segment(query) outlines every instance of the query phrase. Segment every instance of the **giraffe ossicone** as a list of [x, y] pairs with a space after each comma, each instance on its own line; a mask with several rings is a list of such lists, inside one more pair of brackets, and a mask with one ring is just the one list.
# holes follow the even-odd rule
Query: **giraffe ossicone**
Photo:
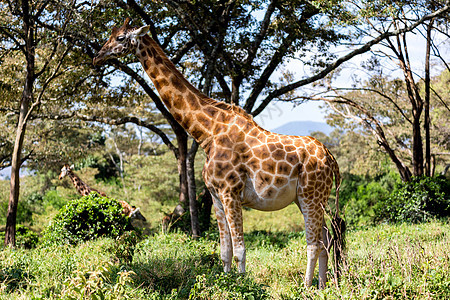
[[[343, 245], [343, 229], [333, 225], [333, 229], [341, 232], [332, 238], [327, 229], [324, 218], [324, 208], [327, 204], [333, 184], [333, 178], [338, 191], [340, 180], [338, 164], [328, 149], [315, 138], [281, 135], [265, 130], [255, 123], [251, 116], [239, 107], [215, 100], [206, 96], [190, 84], [167, 57], [157, 43], [148, 34], [148, 26], [137, 28], [131, 26], [128, 18], [120, 28], [113, 28], [111, 36], [93, 60], [93, 64], [100, 64], [111, 58], [117, 58], [131, 53], [136, 55], [158, 92], [167, 109], [186, 131], [201, 145], [207, 156], [203, 172], [203, 178], [212, 196], [220, 233], [221, 256], [225, 271], [230, 271], [233, 255], [236, 259], [239, 271], [245, 273], [245, 248], [244, 244], [242, 210], [243, 206], [265, 211], [280, 210], [295, 201], [304, 215], [307, 246], [307, 270], [305, 276], [305, 284], [311, 286], [317, 260], [319, 260], [319, 286], [324, 287], [327, 280], [328, 249], [333, 241], [336, 258], [340, 257], [339, 253]], [[331, 224], [337, 224], [336, 220], [341, 220], [337, 210]]]
[[[67, 176], [70, 178], [72, 182], [79, 194], [83, 196], [87, 196], [92, 192], [96, 192], [101, 196], [106, 197], [105, 193], [97, 190], [88, 186], [85, 182], [83, 182], [79, 176], [73, 172], [74, 165], [68, 166], [70, 165], [66, 164], [62, 167], [59, 177], [59, 181], [60, 180]], [[139, 219], [145, 222], [146, 218], [141, 214], [140, 209], [130, 205], [125, 201], [121, 200], [117, 200], [122, 206], [124, 215], [132, 219]]]

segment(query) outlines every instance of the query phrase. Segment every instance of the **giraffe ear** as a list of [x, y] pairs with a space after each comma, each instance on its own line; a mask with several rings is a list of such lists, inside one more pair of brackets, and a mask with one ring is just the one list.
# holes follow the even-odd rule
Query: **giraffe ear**
[[139, 36], [143, 36], [147, 34], [150, 28], [150, 25], [145, 25], [147, 26], [143, 26], [137, 29], [132, 32], [132, 35], [137, 37]]
[[73, 163], [70, 167], [71, 171], [74, 167], [74, 166]]

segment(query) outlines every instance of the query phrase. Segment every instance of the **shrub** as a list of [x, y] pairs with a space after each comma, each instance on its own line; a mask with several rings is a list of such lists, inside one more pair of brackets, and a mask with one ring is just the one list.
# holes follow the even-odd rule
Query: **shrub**
[[114, 248], [112, 252], [114, 253], [119, 261], [124, 264], [131, 264], [135, 249], [136, 245], [141, 239], [141, 237], [139, 233], [135, 231], [127, 231], [119, 237], [116, 240], [114, 244]]
[[17, 289], [21, 288], [25, 288], [32, 277], [29, 273], [25, 271], [23, 266], [11, 266], [0, 269], [0, 280], [1, 284], [0, 287], [0, 291], [11, 292]]
[[397, 188], [393, 191], [389, 197], [379, 202], [375, 209], [376, 211], [377, 221], [400, 222], [410, 222], [415, 223], [427, 221], [433, 218], [440, 218], [450, 216], [450, 183], [445, 177], [440, 176], [436, 177], [413, 177], [410, 182], [400, 183]]
[[27, 227], [22, 225], [18, 225], [16, 229], [16, 245], [17, 247], [21, 247], [26, 249], [30, 249], [35, 248], [38, 243], [39, 239], [39, 235]]
[[[35, 248], [38, 243], [39, 239], [39, 235], [26, 226], [19, 224], [17, 224], [16, 229], [16, 236], [15, 234], [16, 245], [14, 246], [22, 248], [29, 249]], [[5, 237], [5, 232], [1, 232], [0, 235], [0, 240], [4, 241]]]
[[355, 226], [368, 225], [372, 223], [375, 215], [374, 208], [378, 203], [389, 196], [396, 184], [400, 183], [399, 176], [391, 171], [375, 177], [366, 177], [349, 174], [343, 174], [343, 178], [340, 190], [340, 204], [341, 208], [344, 212], [346, 221], [349, 226]]
[[103, 236], [115, 238], [121, 235], [126, 230], [131, 229], [129, 218], [122, 214], [122, 205], [116, 200], [103, 197], [94, 192], [77, 200], [72, 201], [62, 208], [49, 225], [44, 232], [43, 241], [44, 244], [60, 243], [69, 244], [76, 244], [81, 241], [91, 240]]

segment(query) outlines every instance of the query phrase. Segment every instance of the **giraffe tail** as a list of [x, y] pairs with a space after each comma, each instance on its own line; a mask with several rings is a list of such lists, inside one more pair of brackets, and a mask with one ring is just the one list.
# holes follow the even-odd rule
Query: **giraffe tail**
[[333, 234], [333, 248], [335, 276], [336, 283], [338, 283], [341, 273], [342, 266], [343, 262], [343, 257], [345, 253], [346, 244], [345, 239], [346, 224], [344, 219], [341, 218], [339, 212], [339, 191], [341, 182], [338, 164], [333, 156], [334, 164], [333, 171], [335, 179], [336, 192], [335, 209], [335, 213], [331, 221], [332, 228]]

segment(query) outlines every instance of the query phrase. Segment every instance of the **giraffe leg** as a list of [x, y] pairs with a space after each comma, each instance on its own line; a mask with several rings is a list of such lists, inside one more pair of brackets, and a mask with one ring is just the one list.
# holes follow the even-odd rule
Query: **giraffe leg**
[[227, 220], [225, 216], [225, 211], [221, 202], [215, 192], [211, 191], [215, 213], [218, 224], [220, 236], [221, 259], [223, 263], [224, 267], [224, 272], [228, 272], [231, 270], [232, 258], [233, 253], [232, 250], [232, 245], [231, 236]]
[[245, 273], [246, 254], [244, 242], [243, 229], [243, 222], [241, 202], [239, 201], [235, 201], [235, 199], [239, 199], [235, 195], [234, 197], [230, 194], [222, 194], [221, 198], [223, 203], [224, 203], [225, 215], [228, 223], [232, 241], [234, 258], [236, 259], [238, 265], [238, 269], [239, 273]]
[[[305, 218], [305, 225], [307, 245], [307, 267], [305, 281], [306, 284], [309, 288], [312, 284], [312, 280], [314, 276], [314, 272], [317, 261], [320, 255], [324, 249], [322, 238], [318, 238], [321, 234], [322, 229], [321, 222], [314, 221], [309, 218]], [[321, 260], [323, 261], [323, 256]], [[326, 272], [325, 275], [326, 278]]]
[[[307, 267], [305, 277], [305, 283], [307, 287], [311, 287], [315, 269], [318, 260], [321, 253], [324, 249], [324, 245], [322, 241], [322, 225], [323, 215], [317, 218], [317, 211], [315, 214], [314, 211], [318, 209], [314, 206], [314, 209], [305, 205], [302, 200], [296, 202], [300, 208], [304, 216], [305, 226], [305, 233], [307, 245]], [[314, 215], [314, 218], [310, 216], [310, 215]], [[323, 261], [323, 257], [321, 260]], [[326, 278], [326, 272], [325, 275]]]
[[328, 259], [329, 257], [328, 249], [331, 241], [331, 235], [326, 225], [325, 220], [323, 220], [322, 230], [323, 238], [323, 243], [324, 249], [320, 252], [319, 257], [319, 288], [324, 288], [326, 284], [327, 280]]

